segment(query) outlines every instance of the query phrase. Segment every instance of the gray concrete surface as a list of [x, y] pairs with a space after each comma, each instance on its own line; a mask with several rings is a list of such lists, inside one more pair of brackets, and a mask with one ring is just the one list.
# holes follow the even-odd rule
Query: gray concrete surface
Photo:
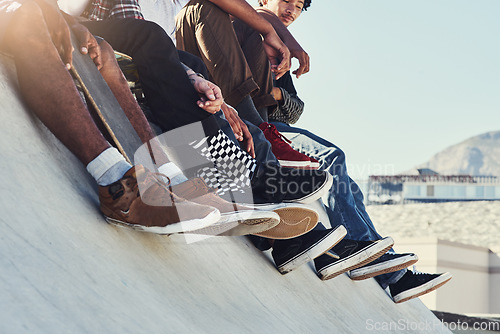
[[15, 80], [15, 70], [10, 59], [0, 55], [0, 106], [2, 117], [0, 124], [0, 192], [0, 333], [287, 333], [358, 333], [403, 331], [439, 333], [448, 331], [418, 299], [396, 306], [374, 280], [354, 283], [345, 275], [327, 282], [320, 281], [309, 264], [285, 276], [280, 275], [271, 262], [269, 256], [254, 249], [245, 238], [212, 238], [188, 245], [181, 236], [165, 237], [122, 229], [106, 224], [99, 211], [95, 185], [82, 166], [25, 107], [19, 98]]

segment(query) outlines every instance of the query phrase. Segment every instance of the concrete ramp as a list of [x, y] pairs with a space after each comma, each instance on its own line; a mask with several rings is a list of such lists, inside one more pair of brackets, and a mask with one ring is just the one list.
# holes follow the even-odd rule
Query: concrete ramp
[[0, 124], [0, 192], [0, 333], [294, 333], [341, 333], [394, 332], [394, 329], [434, 333], [449, 332], [418, 299], [396, 306], [373, 280], [355, 283], [344, 275], [328, 282], [319, 281], [309, 264], [283, 277], [273, 266], [268, 255], [258, 251], [244, 238], [216, 237], [188, 245], [181, 236], [165, 237], [122, 229], [106, 224], [98, 209], [96, 186], [83, 167], [25, 107], [19, 97], [12, 60], [0, 55], [0, 105], [2, 117]]

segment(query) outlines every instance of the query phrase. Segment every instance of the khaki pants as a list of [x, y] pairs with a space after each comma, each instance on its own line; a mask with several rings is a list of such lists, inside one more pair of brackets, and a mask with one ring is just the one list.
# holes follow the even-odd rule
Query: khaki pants
[[234, 26], [228, 14], [209, 1], [203, 0], [192, 0], [183, 8], [176, 18], [177, 31], [176, 32], [177, 48], [193, 54], [201, 58], [207, 67], [211, 76], [211, 80], [221, 88], [224, 98], [230, 105], [235, 106], [247, 95], [251, 96], [257, 109], [277, 105], [276, 100], [272, 97], [271, 92], [273, 85], [269, 62], [262, 46], [262, 38], [258, 33], [240, 21], [235, 21]]

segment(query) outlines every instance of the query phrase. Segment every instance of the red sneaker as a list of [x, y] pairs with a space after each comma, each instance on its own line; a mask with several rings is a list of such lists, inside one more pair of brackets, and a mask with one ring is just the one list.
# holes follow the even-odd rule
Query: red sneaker
[[289, 140], [280, 133], [273, 124], [271, 124], [264, 122], [259, 127], [263, 132], [266, 138], [271, 144], [271, 148], [273, 153], [276, 157], [282, 167], [295, 168], [310, 168], [312, 163], [310, 157], [295, 150], [290, 146], [291, 141]]
[[318, 169], [320, 166], [320, 164], [318, 160], [314, 158], [310, 157], [309, 157], [311, 162], [310, 167], [314, 169]]

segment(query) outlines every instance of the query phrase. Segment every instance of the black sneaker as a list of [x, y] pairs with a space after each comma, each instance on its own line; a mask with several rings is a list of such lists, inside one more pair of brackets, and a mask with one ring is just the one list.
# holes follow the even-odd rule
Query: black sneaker
[[391, 295], [395, 303], [400, 303], [422, 295], [432, 291], [440, 287], [446, 283], [452, 278], [451, 274], [447, 272], [440, 274], [431, 274], [408, 270], [396, 283], [389, 285]]
[[412, 253], [399, 254], [391, 253], [386, 253], [377, 259], [363, 266], [356, 269], [350, 271], [349, 275], [352, 280], [362, 280], [366, 279], [383, 274], [397, 271], [408, 267], [412, 265], [418, 261], [418, 257]]
[[295, 202], [307, 204], [312, 202], [324, 195], [333, 184], [333, 178], [327, 171], [299, 169], [282, 167], [270, 164], [260, 164], [257, 168], [251, 180], [251, 186], [255, 204], [270, 203]]
[[285, 274], [295, 269], [301, 265], [316, 258], [327, 251], [341, 240], [347, 233], [346, 229], [341, 225], [333, 229], [325, 230], [313, 230], [299, 237], [285, 240], [275, 240], [273, 247], [272, 256], [277, 268], [281, 274]]
[[387, 237], [380, 240], [374, 241], [357, 241], [348, 239], [344, 239], [325, 254], [314, 260], [317, 273], [321, 280], [328, 280], [348, 271], [359, 267], [374, 260], [388, 251], [394, 243], [393, 239], [391, 237]]

